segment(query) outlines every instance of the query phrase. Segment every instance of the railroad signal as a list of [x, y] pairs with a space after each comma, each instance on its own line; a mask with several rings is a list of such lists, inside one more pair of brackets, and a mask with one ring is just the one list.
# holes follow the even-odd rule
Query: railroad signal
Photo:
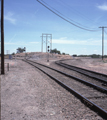
[[48, 51], [47, 62], [49, 62], [49, 53], [50, 49], [49, 51], [50, 46], [48, 46]]
[[49, 50], [50, 46], [48, 46], [48, 52], [51, 51]]
[[24, 47], [24, 51], [26, 51], [26, 47]]

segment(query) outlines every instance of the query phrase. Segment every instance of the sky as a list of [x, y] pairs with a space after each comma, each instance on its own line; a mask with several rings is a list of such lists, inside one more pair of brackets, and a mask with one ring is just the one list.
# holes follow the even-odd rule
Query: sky
[[[19, 47], [23, 47], [22, 48], [26, 47], [26, 52], [41, 52], [42, 34], [43, 33], [52, 34], [52, 49], [56, 49], [61, 51], [61, 53], [66, 53], [71, 55], [75, 54], [79, 55], [84, 54], [90, 55], [88, 54], [102, 54], [102, 28], [98, 28], [103, 26], [107, 27], [107, 0], [4, 0], [4, 31], [5, 51], [5, 55], [6, 53], [10, 54], [14, 52], [16, 53], [16, 49]], [[104, 54], [107, 55], [107, 28], [105, 28], [104, 29]], [[44, 41], [43, 46], [43, 52], [46, 52], [46, 39], [44, 36], [43, 41]], [[50, 41], [50, 38], [47, 40]], [[48, 43], [50, 46], [49, 41]]]

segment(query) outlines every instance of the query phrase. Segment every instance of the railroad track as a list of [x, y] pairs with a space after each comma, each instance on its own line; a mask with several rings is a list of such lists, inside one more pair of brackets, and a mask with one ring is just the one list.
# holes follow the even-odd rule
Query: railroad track
[[107, 88], [107, 75], [105, 74], [100, 73], [93, 71], [85, 69], [71, 65], [69, 65], [63, 62], [61, 62], [65, 60], [62, 60], [55, 62], [56, 64], [62, 66], [66, 68], [77, 72], [84, 75], [89, 77], [90, 78], [94, 78], [92, 79], [98, 81], [102, 83], [102, 86], [106, 86]]
[[93, 84], [86, 81], [73, 76], [65, 73], [56, 69], [50, 67], [33, 61], [27, 60], [23, 60], [26, 62], [34, 66], [46, 74], [53, 79], [59, 84], [65, 88], [67, 90], [72, 93], [77, 97], [85, 104], [100, 115], [102, 117], [105, 119], [107, 119], [107, 89], [101, 87]]

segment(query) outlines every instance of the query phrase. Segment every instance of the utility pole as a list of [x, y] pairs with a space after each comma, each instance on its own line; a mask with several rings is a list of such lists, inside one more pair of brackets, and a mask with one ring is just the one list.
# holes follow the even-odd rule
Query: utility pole
[[43, 33], [42, 36], [39, 37], [42, 37], [41, 46], [41, 52], [43, 52]]
[[43, 34], [42, 37], [42, 43], [41, 52], [43, 52]]
[[51, 36], [51, 51], [52, 49], [52, 34]]
[[[44, 42], [44, 37], [46, 38], [45, 43], [46, 43], [46, 54], [48, 51], [47, 51], [48, 44], [50, 43], [50, 47], [52, 49], [52, 34], [46, 34], [46, 33], [42, 33], [42, 36], [41, 37], [42, 37], [42, 43], [41, 43], [41, 52], [43, 52], [43, 42]], [[48, 38], [50, 38], [50, 40], [48, 41]], [[50, 42], [48, 43], [48, 42]]]
[[104, 53], [104, 28], [107, 28], [107, 27], [106, 27], [103, 26], [98, 28], [102, 28], [102, 59], [103, 61]]
[[1, 0], [1, 74], [5, 74], [4, 63], [4, 0]]
[[46, 35], [46, 54], [47, 52], [47, 33]]

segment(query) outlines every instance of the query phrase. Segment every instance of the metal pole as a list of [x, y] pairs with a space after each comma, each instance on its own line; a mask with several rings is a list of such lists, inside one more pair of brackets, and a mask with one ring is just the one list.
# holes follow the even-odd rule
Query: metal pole
[[[48, 34], [44, 33], [43, 35], [43, 32], [41, 38], [42, 36], [42, 43], [43, 41], [43, 37], [46, 37], [46, 54], [48, 51], [47, 50], [48, 42], [50, 43], [50, 51], [52, 48], [52, 34]], [[41, 46], [41, 51], [43, 51], [43, 48]], [[50, 40], [49, 42], [48, 39], [48, 38], [49, 36]], [[43, 44], [42, 45], [43, 47]]]
[[51, 51], [52, 49], [52, 33], [51, 35]]
[[25, 60], [26, 58], [26, 47], [24, 47], [25, 53]]
[[4, 65], [4, 0], [1, 0], [1, 74], [5, 74], [5, 73], [4, 70], [5, 72]]
[[103, 61], [104, 53], [104, 27], [102, 27], [102, 59]]
[[107, 27], [100, 27], [98, 28], [102, 28], [102, 59], [103, 61], [104, 53], [104, 28], [107, 28]]
[[9, 72], [9, 63], [7, 63], [7, 68]]
[[52, 49], [52, 34], [50, 34], [50, 42], [49, 40], [50, 44], [50, 53]]
[[43, 52], [43, 33], [42, 36], [42, 48], [41, 52]]
[[49, 45], [48, 47], [48, 53], [47, 58], [47, 62], [49, 62]]
[[47, 52], [47, 33], [46, 35], [46, 54]]

